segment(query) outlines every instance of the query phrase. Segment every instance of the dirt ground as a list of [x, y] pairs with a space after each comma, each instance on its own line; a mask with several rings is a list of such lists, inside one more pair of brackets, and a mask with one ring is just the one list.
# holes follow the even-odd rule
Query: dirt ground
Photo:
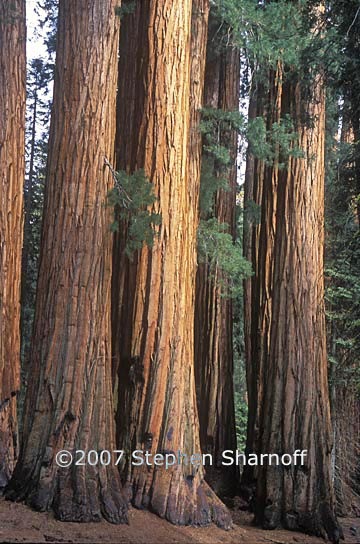
[[[311, 537], [298, 533], [281, 530], [273, 531], [265, 531], [251, 526], [251, 514], [233, 510], [234, 529], [226, 532], [214, 526], [199, 529], [186, 527], [176, 527], [148, 512], [131, 509], [129, 513], [129, 525], [117, 526], [105, 522], [88, 524], [58, 522], [50, 513], [41, 513], [35, 512], [23, 504], [12, 503], [0, 498], [0, 542], [47, 543], [71, 543], [78, 544], [82, 543], [121, 544], [212, 544], [216, 543], [223, 544], [325, 544], [322, 539]], [[354, 519], [346, 518], [341, 520], [344, 530], [346, 544], [360, 544], [360, 518]]]

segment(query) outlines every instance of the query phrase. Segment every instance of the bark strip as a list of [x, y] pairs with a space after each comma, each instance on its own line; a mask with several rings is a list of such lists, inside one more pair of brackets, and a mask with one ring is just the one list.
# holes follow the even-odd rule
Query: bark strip
[[0, 0], [0, 492], [7, 483], [15, 466], [18, 455], [16, 397], [20, 387], [20, 296], [21, 258], [23, 234], [23, 189], [25, 170], [25, 110], [26, 88], [26, 37], [25, 0]]

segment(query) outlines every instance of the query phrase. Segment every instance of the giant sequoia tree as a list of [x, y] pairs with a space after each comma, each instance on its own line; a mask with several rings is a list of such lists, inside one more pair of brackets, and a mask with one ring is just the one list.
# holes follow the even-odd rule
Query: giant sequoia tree
[[[148, 54], [146, 27], [149, 15], [149, 2], [137, 2], [135, 9], [122, 17], [119, 50], [119, 79], [117, 99], [115, 152], [117, 170], [125, 172], [130, 175], [144, 168], [144, 150], [139, 144], [139, 132], [144, 113], [146, 90], [146, 81], [145, 77]], [[130, 451], [132, 447], [133, 425], [132, 406], [137, 404], [134, 399], [139, 393], [138, 389], [141, 385], [136, 378], [137, 372], [134, 364], [137, 360], [131, 361], [131, 335], [132, 325], [129, 319], [129, 312], [132, 306], [135, 292], [138, 252], [134, 252], [130, 258], [126, 251], [129, 235], [129, 218], [123, 218], [119, 223], [119, 229], [114, 235], [113, 259], [112, 294], [112, 348], [113, 356], [112, 370], [115, 407], [119, 411], [116, 420], [117, 442]], [[131, 6], [131, 0], [124, 0], [123, 7]], [[119, 390], [119, 378], [123, 386]]]
[[24, 499], [39, 511], [53, 508], [58, 518], [63, 520], [86, 521], [98, 520], [103, 516], [114, 523], [126, 520], [126, 506], [121, 494], [119, 474], [115, 466], [75, 466], [65, 469], [56, 464], [55, 455], [58, 450], [115, 449], [111, 384], [110, 305], [111, 243], [109, 210], [104, 206], [112, 178], [104, 159], [112, 161], [115, 127], [115, 104], [117, 73], [118, 21], [115, 11], [117, 0], [96, 1], [90, 9], [87, 1], [60, 0], [53, 110], [51, 122], [48, 163], [35, 322], [24, 423], [24, 441], [18, 464], [7, 493], [10, 499]]
[[334, 503], [331, 470], [332, 435], [328, 392], [324, 302], [323, 253], [324, 235], [324, 86], [321, 74], [312, 74], [313, 80], [309, 89], [302, 88], [297, 80], [284, 84], [282, 100], [282, 115], [291, 114], [299, 136], [299, 144], [305, 157], [290, 157], [286, 168], [278, 172], [277, 191], [269, 194], [264, 206], [273, 207], [272, 193], [277, 195], [276, 218], [273, 257], [273, 270], [271, 276], [272, 294], [269, 337], [264, 374], [263, 410], [260, 417], [259, 446], [261, 452], [291, 453], [298, 448], [308, 450], [306, 466], [294, 465], [288, 467], [260, 466], [257, 481], [257, 521], [272, 529], [282, 523], [289, 529], [300, 529], [314, 534], [327, 535], [334, 541], [338, 541], [340, 534], [334, 514]]
[[[269, 164], [265, 159], [257, 155], [255, 149], [257, 142], [252, 142], [250, 138], [247, 154], [244, 194], [245, 206], [244, 247], [244, 255], [253, 264], [254, 276], [244, 281], [244, 331], [248, 400], [248, 415], [246, 453], [260, 453], [259, 436], [261, 413], [263, 409], [264, 371], [269, 345], [270, 322], [272, 295], [273, 254], [279, 165], [279, 144], [275, 145], [273, 162]], [[283, 84], [283, 71], [282, 64], [279, 60], [276, 67], [265, 71], [254, 71], [249, 103], [249, 123], [260, 118], [264, 120], [266, 130], [271, 132], [273, 125], [281, 121], [281, 103]], [[253, 485], [256, 479], [256, 467], [246, 464], [242, 476], [242, 485]]]
[[[251, 237], [246, 238], [246, 249], [254, 260], [255, 276], [247, 290], [247, 300], [252, 304], [251, 319], [247, 342], [250, 417], [248, 431], [248, 448], [260, 453], [291, 453], [298, 449], [309, 450], [305, 466], [293, 465], [285, 467], [263, 465], [256, 468], [256, 521], [267, 528], [274, 528], [281, 524], [288, 528], [326, 536], [337, 542], [341, 533], [335, 517], [331, 461], [332, 436], [328, 391], [324, 301], [324, 176], [325, 100], [324, 80], [321, 66], [308, 70], [286, 66], [278, 62], [276, 74], [272, 70], [257, 88], [256, 105], [251, 113], [256, 116], [256, 107], [265, 115], [267, 132], [273, 147], [270, 154], [261, 161], [249, 158], [247, 177], [247, 196], [262, 206], [260, 227], [253, 228]], [[287, 139], [280, 127], [291, 120], [293, 136]], [[244, 474], [246, 484], [253, 479], [254, 473], [248, 470]], [[313, 34], [313, 41], [319, 48], [321, 40]]]
[[[118, 424], [118, 440], [130, 450], [143, 449], [152, 453], [181, 451], [189, 454], [200, 451], [198, 420], [195, 395], [193, 319], [195, 292], [197, 206], [199, 189], [198, 174], [190, 179], [188, 155], [190, 131], [191, 64], [190, 56], [192, 1], [157, 0], [150, 3], [142, 3], [131, 22], [132, 28], [142, 30], [134, 66], [139, 80], [130, 86], [130, 91], [138, 94], [135, 104], [129, 99], [138, 132], [131, 132], [135, 147], [130, 150], [132, 163], [128, 165], [128, 169], [144, 168], [145, 173], [152, 183], [157, 199], [154, 209], [161, 214], [162, 221], [152, 247], [144, 247], [137, 257], [133, 281], [133, 298], [122, 297], [122, 311], [126, 313], [128, 336], [126, 352], [120, 353], [118, 373], [119, 420], [123, 409], [129, 422], [125, 425]], [[225, 508], [204, 481], [203, 467], [182, 464], [171, 467], [167, 470], [163, 467], [135, 467], [128, 463], [124, 468], [123, 475], [130, 485], [133, 504], [138, 507], [146, 507], [174, 523], [203, 525], [213, 521], [228, 528], [231, 519]], [[198, 73], [198, 92], [201, 97], [201, 73]], [[198, 104], [200, 99], [193, 97], [193, 104]], [[145, 95], [141, 87], [144, 81], [146, 89]], [[194, 7], [202, 4], [194, 1]], [[129, 81], [134, 82], [134, 74]]]
[[[305, 84], [300, 84], [297, 74], [289, 72], [285, 75], [279, 102], [282, 118], [291, 117], [303, 157], [295, 153], [287, 157], [281, 145], [276, 151], [277, 160], [272, 163], [270, 175], [263, 175], [262, 206], [262, 220], [259, 242], [260, 281], [258, 291], [263, 296], [256, 300], [257, 322], [265, 326], [263, 340], [257, 346], [259, 353], [257, 379], [262, 390], [261, 408], [258, 419], [257, 448], [260, 453], [290, 453], [298, 448], [308, 450], [306, 466], [293, 465], [289, 467], [258, 466], [257, 484], [256, 521], [270, 529], [282, 524], [291, 529], [300, 529], [314, 534], [327, 535], [336, 542], [341, 535], [334, 514], [334, 505], [331, 472], [331, 453], [332, 441], [328, 391], [325, 328], [323, 264], [324, 226], [324, 82], [321, 74], [310, 73]], [[270, 253], [264, 252], [263, 247], [270, 248]], [[279, 160], [285, 165], [279, 169]]]
[[[226, 277], [221, 269], [221, 262], [213, 266], [208, 262], [198, 265], [196, 281], [195, 339], [195, 369], [201, 444], [203, 451], [213, 454], [214, 464], [207, 468], [207, 480], [215, 491], [221, 494], [230, 494], [236, 491], [238, 474], [237, 467], [221, 467], [221, 455], [224, 450], [236, 450], [236, 444], [233, 378], [233, 343], [232, 330], [233, 324], [231, 296]], [[219, 24], [217, 18], [211, 18], [205, 76], [204, 97], [204, 106], [225, 112], [237, 111], [239, 107], [240, 61], [239, 49], [223, 47], [221, 51], [217, 50], [215, 39]], [[227, 187], [216, 190], [213, 199], [213, 212], [218, 222], [225, 225], [231, 236], [235, 238], [235, 216], [237, 177], [237, 131], [220, 129], [216, 144], [227, 149], [230, 157], [230, 163], [225, 169], [220, 167], [216, 160], [212, 162], [213, 170], [210, 175], [220, 179], [226, 179]]]
[[19, 390], [20, 366], [20, 286], [21, 268], [23, 187], [25, 163], [25, 110], [26, 76], [25, 49], [26, 38], [25, 25], [25, 0], [16, 0], [12, 2], [1, 0], [0, 5], [0, 489], [6, 484], [12, 472], [17, 456], [17, 429], [16, 396]]

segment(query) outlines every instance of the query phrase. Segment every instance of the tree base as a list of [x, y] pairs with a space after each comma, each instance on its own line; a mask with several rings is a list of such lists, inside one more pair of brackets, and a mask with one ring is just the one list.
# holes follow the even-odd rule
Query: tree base
[[318, 506], [317, 511], [309, 512], [289, 512], [283, 513], [273, 505], [266, 506], [261, 515], [257, 515], [255, 519], [256, 524], [261, 525], [264, 529], [271, 530], [283, 527], [289, 530], [302, 532], [307, 534], [324, 538], [329, 540], [335, 544], [337, 544], [344, 538], [342, 529], [327, 503], [323, 503]]
[[133, 506], [139, 509], [147, 509], [175, 525], [195, 526], [202, 527], [214, 523], [219, 527], [228, 530], [232, 528], [232, 519], [229, 511], [205, 481], [197, 476], [185, 476], [178, 472], [162, 471], [154, 472], [149, 486], [149, 477], [145, 472], [141, 472], [134, 477], [131, 489], [132, 502]]
[[220, 499], [232, 498], [238, 493], [239, 489], [239, 482], [236, 471], [226, 471], [226, 467], [207, 467], [206, 470], [205, 480], [218, 497], [222, 498]]
[[33, 509], [40, 512], [52, 510], [56, 518], [61, 521], [86, 523], [91, 522], [98, 522], [104, 519], [113, 524], [122, 524], [128, 522], [127, 514], [128, 506], [120, 487], [118, 474], [116, 470], [109, 473], [105, 471], [86, 470], [86, 478], [84, 472], [76, 474], [72, 471], [63, 469], [63, 473], [57, 473], [53, 479], [42, 475], [37, 481], [27, 473], [16, 469], [13, 477], [5, 491], [5, 499], [17, 502], [23, 501]]

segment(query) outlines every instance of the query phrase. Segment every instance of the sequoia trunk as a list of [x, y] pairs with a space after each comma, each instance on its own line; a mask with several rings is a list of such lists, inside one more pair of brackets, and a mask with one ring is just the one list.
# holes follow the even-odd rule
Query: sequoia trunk
[[111, 250], [110, 212], [104, 205], [112, 180], [104, 159], [112, 161], [115, 132], [115, 106], [117, 71], [118, 30], [119, 20], [115, 12], [116, 0], [96, 1], [90, 10], [86, 0], [60, 0], [59, 7], [56, 66], [53, 110], [51, 124], [35, 323], [24, 424], [24, 442], [19, 461], [7, 493], [10, 499], [24, 499], [37, 510], [53, 509], [58, 519], [70, 521], [95, 521], [103, 517], [112, 522], [126, 521], [126, 505], [121, 494], [119, 474], [113, 463], [107, 465], [59, 467], [56, 455], [59, 450], [69, 450], [75, 458], [75, 450], [114, 450], [115, 446], [111, 387], [110, 304]]
[[[125, 219], [119, 221], [119, 229], [114, 235], [113, 258], [112, 298], [112, 378], [116, 416], [116, 425], [117, 443], [128, 452], [135, 448], [133, 442], [133, 423], [138, 408], [139, 396], [139, 384], [136, 379], [136, 366], [131, 358], [132, 323], [128, 316], [132, 311], [137, 280], [136, 273], [139, 255], [136, 251], [130, 259], [125, 251], [128, 234], [128, 223]], [[139, 133], [144, 114], [146, 91], [146, 73], [149, 52], [148, 47], [147, 30], [150, 2], [137, 2], [134, 11], [122, 16], [119, 52], [119, 82], [117, 100], [115, 149], [116, 153], [116, 169], [130, 174], [144, 167], [144, 149], [139, 144]], [[122, 6], [131, 5], [132, 0], [126, 0]], [[122, 386], [118, 388], [120, 379]]]
[[[213, 271], [207, 263], [199, 264], [196, 280], [195, 343], [195, 365], [197, 397], [200, 425], [200, 437], [202, 450], [213, 455], [213, 465], [206, 469], [206, 478], [216, 492], [221, 495], [233, 495], [238, 485], [238, 470], [236, 466], [223, 467], [221, 462], [223, 450], [236, 450], [236, 440], [233, 377], [233, 344], [232, 335], [233, 319], [232, 302], [219, 266]], [[209, 47], [205, 77], [204, 106], [229, 111], [237, 111], [239, 107], [240, 55], [237, 49], [228, 48], [220, 53], [215, 53], [211, 44], [213, 37], [210, 33], [209, 40]], [[215, 215], [220, 223], [226, 223], [231, 234], [235, 237], [235, 217], [237, 174], [237, 132], [228, 130], [221, 133], [219, 143], [229, 150], [231, 163], [226, 174], [228, 185], [227, 189], [219, 189], [215, 195]], [[224, 178], [224, 173], [215, 171], [214, 174]]]
[[[141, 115], [140, 123], [135, 119], [137, 142], [130, 155], [137, 158], [128, 168], [143, 168], [152, 183], [158, 200], [152, 208], [163, 217], [152, 247], [144, 247], [137, 257], [132, 300], [123, 298], [122, 311], [126, 312], [130, 337], [127, 354], [119, 360], [119, 398], [125, 412], [126, 425], [118, 423], [118, 440], [129, 452], [136, 449], [152, 453], [182, 453], [190, 456], [194, 453], [200, 453], [200, 445], [195, 393], [194, 366], [194, 330], [193, 326], [196, 259], [196, 239], [199, 180], [197, 174], [190, 179], [188, 154], [190, 131], [190, 86], [191, 1], [155, 0], [138, 7], [142, 13], [134, 13], [132, 24], [141, 23], [141, 56], [136, 69], [141, 71], [147, 90], [143, 97], [141, 92], [135, 104], [135, 114]], [[128, 483], [133, 503], [138, 508], [147, 508], [174, 523], [204, 525], [213, 521], [227, 528], [231, 521], [226, 509], [204, 481], [204, 471], [202, 465], [177, 464], [166, 469], [160, 466], [132, 466], [129, 459], [121, 472]], [[201, 74], [197, 73], [199, 91], [192, 96], [193, 104], [197, 104], [201, 91]], [[194, 2], [194, 7], [206, 4]], [[118, 421], [122, 417], [119, 408]]]
[[276, 219], [273, 256], [273, 272], [264, 285], [271, 285], [272, 299], [269, 314], [270, 319], [269, 340], [263, 376], [264, 392], [264, 407], [260, 418], [259, 449], [261, 453], [293, 454], [296, 449], [307, 450], [306, 463], [275, 466], [267, 463], [258, 467], [256, 521], [269, 529], [282, 524], [287, 528], [325, 536], [337, 542], [341, 533], [334, 514], [334, 500], [331, 471], [332, 436], [328, 392], [325, 329], [323, 261], [324, 227], [324, 125], [325, 97], [323, 79], [321, 74], [312, 74], [313, 81], [305, 96], [301, 94], [300, 84], [294, 79], [283, 86], [282, 115], [290, 114], [299, 137], [299, 145], [304, 154], [303, 158], [290, 156], [286, 168], [278, 171], [277, 191], [268, 191], [264, 203], [271, 214], [276, 193]]
[[[247, 156], [247, 161], [245, 177], [245, 193], [244, 256], [252, 263], [254, 275], [244, 282], [244, 324], [245, 356], [248, 397], [248, 416], [246, 454], [259, 453], [259, 432], [261, 413], [263, 406], [264, 376], [264, 366], [268, 351], [272, 293], [272, 272], [278, 177], [279, 145], [274, 150], [274, 162], [272, 166], [255, 156], [250, 141]], [[252, 89], [249, 105], [249, 120], [259, 117], [266, 119], [266, 129], [271, 133], [273, 123], [280, 123], [282, 90], [282, 64], [278, 62], [276, 70], [270, 70], [266, 75], [255, 72], [253, 76]], [[242, 477], [243, 490], [250, 500], [253, 493], [256, 479], [256, 467], [245, 465]]]
[[18, 455], [17, 430], [16, 398], [20, 385], [20, 290], [23, 217], [23, 191], [25, 164], [25, 108], [26, 86], [26, 60], [25, 53], [26, 37], [25, 14], [25, 0], [0, 0], [0, 491], [7, 483], [13, 470]]

